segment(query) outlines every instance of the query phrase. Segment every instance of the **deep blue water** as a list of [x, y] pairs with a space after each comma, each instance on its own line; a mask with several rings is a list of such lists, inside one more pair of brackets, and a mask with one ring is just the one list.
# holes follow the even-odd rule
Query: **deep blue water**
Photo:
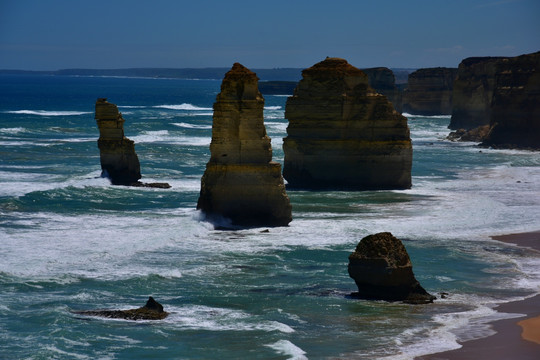
[[[197, 80], [29, 76], [0, 76], [0, 359], [131, 359], [138, 358], [175, 359], [276, 359], [381, 358], [402, 359], [458, 346], [456, 341], [487, 335], [486, 321], [505, 316], [492, 309], [493, 305], [539, 292], [539, 260], [532, 252], [490, 240], [491, 235], [537, 230], [540, 226], [540, 154], [522, 151], [479, 149], [472, 143], [454, 143], [445, 140], [449, 117], [423, 117], [408, 115], [414, 149], [413, 189], [403, 191], [337, 192], [288, 191], [293, 207], [293, 221], [289, 227], [218, 232], [195, 211], [202, 174], [209, 155], [213, 106], [221, 81]], [[426, 306], [355, 300], [347, 296], [357, 289], [347, 273], [348, 256], [363, 236], [387, 230], [403, 240], [412, 260], [415, 274], [424, 287], [433, 294], [448, 292], [450, 297]], [[101, 96], [118, 105], [125, 119], [125, 134], [135, 142], [144, 182], [170, 182], [171, 190], [111, 186], [100, 174], [98, 132], [93, 113], [95, 100]], [[69, 310], [142, 307], [148, 296], [153, 296], [172, 314], [163, 321], [142, 323], [77, 316]], [[266, 96], [265, 122], [276, 161], [283, 162], [282, 142], [288, 124], [284, 116], [285, 96]]]

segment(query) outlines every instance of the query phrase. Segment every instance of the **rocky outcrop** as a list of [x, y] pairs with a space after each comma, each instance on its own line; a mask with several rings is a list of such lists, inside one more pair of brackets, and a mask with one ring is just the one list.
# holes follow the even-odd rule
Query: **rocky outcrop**
[[491, 114], [491, 103], [495, 86], [495, 76], [497, 63], [504, 58], [496, 57], [473, 57], [465, 59], [459, 64], [457, 76], [454, 82], [452, 97], [452, 115], [449, 128], [453, 130], [463, 129], [470, 130], [482, 126], [490, 124]]
[[495, 83], [491, 105], [490, 125], [491, 129], [482, 145], [503, 148], [513, 148], [540, 149], [540, 52], [516, 57], [501, 59], [496, 62]]
[[490, 131], [490, 125], [485, 125], [470, 130], [460, 129], [450, 133], [447, 137], [448, 140], [455, 141], [481, 142], [486, 139]]
[[164, 311], [163, 306], [151, 297], [150, 296], [145, 306], [136, 309], [124, 310], [99, 310], [77, 311], [71, 311], [75, 314], [80, 315], [120, 319], [131, 320], [161, 320], [167, 317], [169, 313]]
[[349, 257], [348, 270], [350, 277], [354, 279], [358, 288], [358, 293], [353, 294], [356, 298], [392, 301], [401, 301], [418, 304], [434, 302], [435, 297], [426, 292], [416, 279], [413, 273], [410, 258], [404, 246], [401, 241], [388, 232], [384, 232], [364, 237], [357, 246], [355, 251]]
[[258, 79], [256, 74], [236, 62], [231, 70], [226, 74], [221, 86], [221, 90], [214, 104], [214, 111], [212, 131], [212, 139], [210, 147], [211, 157], [201, 181], [201, 190], [197, 208], [203, 211], [210, 220], [222, 217], [230, 219], [233, 225], [246, 226], [286, 226], [291, 220], [291, 206], [281, 174], [281, 164], [272, 161], [271, 141], [266, 132], [263, 117], [264, 100], [258, 89]]
[[362, 69], [363, 72], [367, 74], [368, 78], [369, 85], [378, 93], [386, 96], [390, 102], [394, 105], [395, 110], [400, 113], [402, 112], [402, 99], [401, 92], [398, 88], [395, 83], [395, 77], [393, 71], [385, 67], [378, 67], [376, 68], [372, 68]]
[[98, 140], [98, 147], [100, 150], [100, 159], [102, 170], [102, 177], [108, 177], [113, 185], [125, 185], [141, 187], [170, 188], [169, 183], [143, 183], [139, 181], [141, 177], [140, 165], [138, 157], [135, 150], [133, 141], [124, 136], [124, 131], [123, 126], [125, 121], [115, 104], [109, 103], [106, 98], [100, 98], [96, 101], [95, 108], [95, 118], [100, 132], [100, 136]]
[[337, 58], [328, 58], [302, 72], [303, 79], [299, 83], [293, 96], [287, 99], [285, 115], [289, 122], [283, 148], [285, 154], [284, 165], [284, 176], [290, 188], [323, 189], [351, 189], [356, 190], [379, 189], [403, 189], [411, 187], [412, 146], [406, 118], [397, 113], [386, 97], [377, 93], [369, 86], [367, 74], [349, 64], [346, 60]]
[[457, 73], [457, 69], [451, 68], [437, 67], [439, 68], [428, 68], [420, 69], [410, 74], [408, 80], [408, 84], [403, 94], [403, 101], [402, 108], [403, 112], [418, 115], [450, 115], [452, 112], [452, 98], [453, 84]]
[[109, 178], [114, 185], [129, 185], [136, 182], [141, 178], [140, 165], [139, 160], [136, 154], [133, 141], [124, 136], [124, 131], [123, 126], [125, 121], [115, 104], [110, 103], [104, 98], [99, 98], [95, 105], [95, 118], [100, 132], [100, 136], [98, 140], [98, 147], [100, 150], [100, 156], [102, 171], [102, 176]]

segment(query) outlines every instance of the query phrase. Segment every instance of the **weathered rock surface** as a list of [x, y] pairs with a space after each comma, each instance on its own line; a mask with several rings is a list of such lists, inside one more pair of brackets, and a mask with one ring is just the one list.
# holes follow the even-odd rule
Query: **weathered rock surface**
[[287, 99], [285, 115], [289, 122], [283, 148], [285, 155], [283, 174], [290, 188], [323, 189], [351, 189], [356, 190], [379, 189], [403, 189], [411, 187], [412, 146], [406, 118], [397, 113], [386, 97], [375, 92], [368, 84], [368, 77], [364, 72], [348, 64], [346, 60], [337, 58], [329, 58], [301, 72], [303, 78], [299, 83], [293, 96]]
[[79, 315], [94, 316], [110, 318], [130, 320], [160, 320], [166, 318], [169, 313], [164, 311], [163, 306], [151, 297], [150, 296], [145, 306], [140, 308], [127, 310], [109, 310], [105, 309], [101, 310], [73, 311], [72, 312]]
[[95, 105], [95, 118], [100, 132], [100, 136], [98, 140], [98, 146], [100, 150], [100, 156], [102, 171], [102, 176], [109, 178], [114, 185], [129, 185], [137, 181], [141, 178], [140, 165], [134, 146], [134, 142], [124, 136], [124, 131], [123, 126], [125, 121], [115, 104], [110, 103], [104, 98], [99, 98]]
[[136, 153], [133, 141], [124, 136], [124, 131], [123, 126], [125, 121], [115, 104], [110, 103], [104, 98], [99, 98], [95, 105], [95, 118], [100, 132], [100, 136], [98, 140], [98, 147], [100, 150], [100, 158], [102, 170], [102, 177], [108, 177], [113, 185], [126, 185], [144, 187], [170, 188], [170, 185], [166, 183], [143, 183], [139, 181], [141, 177], [140, 165], [138, 157]]
[[365, 237], [360, 241], [355, 250], [349, 257], [348, 273], [355, 280], [359, 291], [353, 295], [360, 298], [367, 299], [393, 301], [401, 301], [418, 304], [434, 302], [435, 297], [426, 292], [416, 279], [412, 270], [412, 265], [408, 254], [401, 241], [388, 232], [384, 232]]
[[452, 97], [453, 85], [458, 69], [452, 68], [437, 67], [439, 68], [426, 68], [417, 70], [409, 75], [407, 87], [403, 93], [403, 98], [402, 111], [408, 113], [418, 115], [450, 115], [452, 112]]
[[272, 161], [271, 141], [266, 132], [263, 116], [264, 100], [258, 89], [258, 79], [256, 74], [236, 62], [231, 70], [226, 74], [221, 86], [221, 90], [214, 104], [214, 110], [211, 146], [210, 144], [211, 157], [201, 181], [201, 190], [197, 208], [203, 211], [210, 220], [223, 217], [231, 220], [233, 225], [246, 226], [286, 226], [292, 219], [290, 202], [286, 193], [280, 164]]
[[396, 111], [400, 113], [402, 112], [402, 96], [401, 92], [396, 85], [394, 73], [389, 68], [383, 67], [373, 68], [361, 69], [368, 77], [368, 81], [370, 86], [378, 93], [386, 96], [393, 105]]
[[495, 85], [491, 102], [490, 131], [482, 145], [503, 148], [513, 148], [540, 149], [540, 52], [502, 59], [496, 62]]
[[490, 124], [491, 114], [491, 103], [495, 86], [495, 76], [497, 63], [504, 58], [498, 57], [472, 57], [463, 60], [459, 65], [458, 69], [457, 76], [454, 82], [452, 96], [452, 115], [449, 128], [453, 130], [463, 129], [468, 130]]
[[450, 133], [447, 137], [448, 140], [457, 141], [480, 142], [484, 141], [487, 137], [490, 131], [490, 125], [485, 125], [470, 130], [460, 129]]

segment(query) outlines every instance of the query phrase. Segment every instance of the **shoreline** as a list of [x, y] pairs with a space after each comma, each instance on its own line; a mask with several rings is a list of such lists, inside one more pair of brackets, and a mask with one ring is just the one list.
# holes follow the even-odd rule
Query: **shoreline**
[[[481, 359], [488, 358], [493, 360], [506, 359], [534, 360], [540, 358], [540, 293], [522, 300], [501, 304], [494, 308], [500, 312], [507, 313], [524, 314], [524, 316], [516, 318], [497, 320], [490, 324], [496, 333], [487, 337], [460, 343], [462, 347], [458, 349], [416, 357], [415, 360], [446, 360]], [[503, 235], [490, 237], [494, 240], [529, 248], [540, 255], [540, 231]]]

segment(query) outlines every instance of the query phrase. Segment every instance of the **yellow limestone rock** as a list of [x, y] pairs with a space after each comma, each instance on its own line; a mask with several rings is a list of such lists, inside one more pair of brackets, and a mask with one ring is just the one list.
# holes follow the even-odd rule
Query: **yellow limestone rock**
[[344, 189], [357, 190], [380, 189], [405, 189], [411, 187], [412, 148], [407, 119], [395, 111], [393, 106], [384, 95], [378, 94], [368, 84], [368, 77], [364, 72], [348, 64], [346, 60], [337, 58], [327, 58], [302, 72], [303, 79], [299, 83], [293, 96], [287, 99], [285, 117], [290, 121], [283, 147], [285, 155], [283, 176], [288, 181], [288, 187], [312, 189]]
[[98, 140], [98, 146], [100, 150], [100, 158], [102, 170], [102, 176], [109, 178], [114, 185], [131, 185], [136, 184], [141, 177], [140, 166], [139, 160], [135, 151], [134, 142], [124, 136], [124, 132], [123, 125], [125, 121], [115, 104], [110, 103], [104, 98], [99, 98], [95, 105], [95, 118], [100, 132], [100, 136]]
[[220, 218], [230, 219], [232, 225], [247, 226], [286, 226], [292, 219], [290, 202], [285, 190], [280, 164], [272, 161], [271, 141], [266, 132], [263, 115], [264, 100], [258, 89], [258, 80], [257, 75], [237, 62], [225, 76], [214, 106], [212, 133], [212, 140], [210, 145], [211, 157], [201, 181], [201, 190], [197, 208], [203, 211], [210, 220], [214, 221]]

